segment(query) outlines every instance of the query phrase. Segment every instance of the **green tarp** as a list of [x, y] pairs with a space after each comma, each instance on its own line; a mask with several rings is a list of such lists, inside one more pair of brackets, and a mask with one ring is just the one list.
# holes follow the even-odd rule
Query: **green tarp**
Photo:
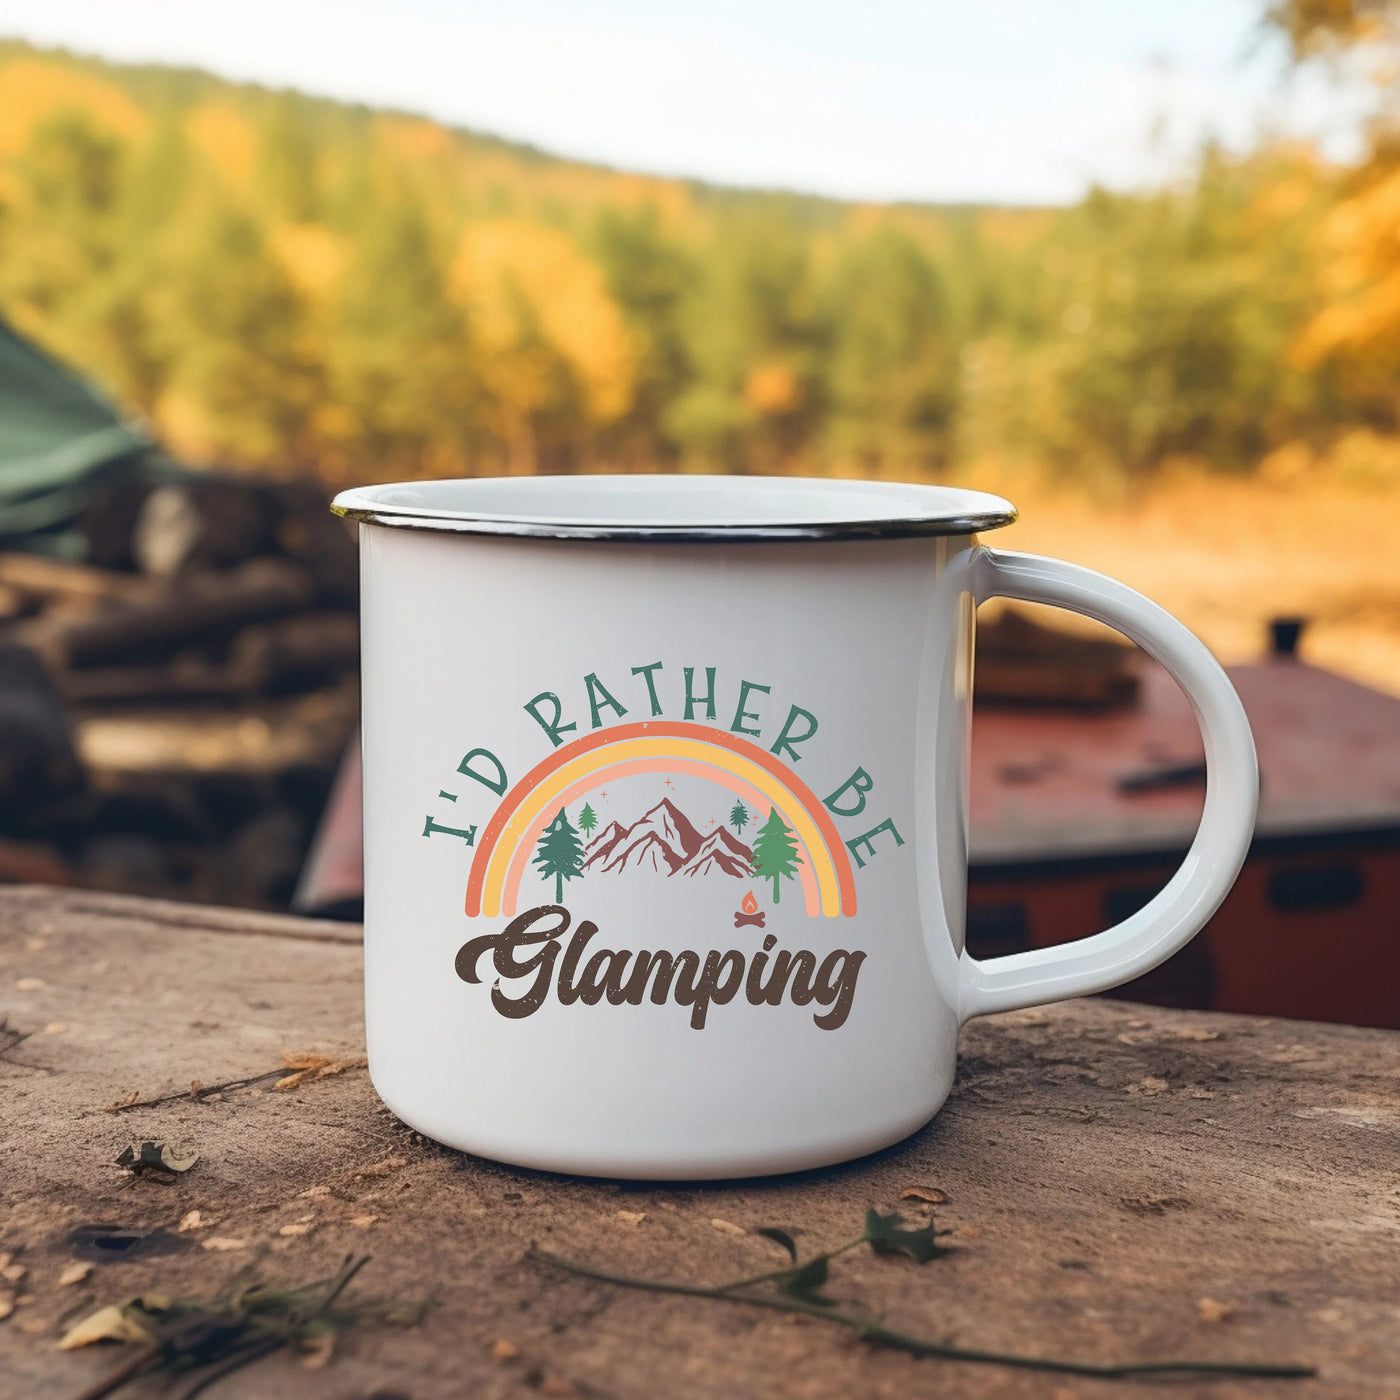
[[179, 472], [140, 431], [124, 422], [117, 410], [75, 374], [18, 335], [0, 319], [0, 548], [21, 548], [74, 557], [82, 556], [84, 541], [74, 527], [96, 487], [124, 474], [168, 479]]

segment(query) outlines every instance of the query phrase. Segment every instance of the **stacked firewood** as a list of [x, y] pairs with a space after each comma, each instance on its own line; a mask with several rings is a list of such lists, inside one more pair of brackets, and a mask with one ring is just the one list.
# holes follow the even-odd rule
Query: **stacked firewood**
[[162, 485], [127, 481], [96, 492], [85, 513], [86, 558], [75, 563], [35, 553], [0, 552], [0, 879], [40, 879], [258, 906], [286, 904], [331, 779], [355, 722], [358, 658], [356, 549], [344, 524], [329, 514], [325, 490], [305, 483], [268, 483], [210, 475]]

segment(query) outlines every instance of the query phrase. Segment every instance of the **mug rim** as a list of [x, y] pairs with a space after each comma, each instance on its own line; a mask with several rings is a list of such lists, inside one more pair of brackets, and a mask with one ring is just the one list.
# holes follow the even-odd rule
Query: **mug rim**
[[440, 478], [350, 488], [336, 495], [330, 509], [346, 519], [388, 527], [477, 535], [635, 542], [756, 542], [901, 538], [968, 534], [1012, 524], [1017, 509], [1002, 497], [966, 488], [898, 482], [803, 477], [636, 474], [579, 474], [520, 477]]

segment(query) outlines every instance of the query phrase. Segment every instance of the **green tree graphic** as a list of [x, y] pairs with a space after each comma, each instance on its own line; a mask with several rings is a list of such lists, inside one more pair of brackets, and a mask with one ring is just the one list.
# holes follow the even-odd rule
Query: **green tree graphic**
[[563, 903], [563, 882], [581, 876], [582, 848], [578, 833], [568, 820], [565, 809], [561, 808], [557, 816], [542, 835], [533, 863], [540, 867], [543, 880], [554, 876], [556, 883], [556, 903]]
[[586, 839], [597, 826], [597, 815], [588, 803], [584, 804], [578, 819], [578, 827]]
[[772, 880], [775, 906], [780, 901], [780, 878], [792, 879], [801, 860], [797, 853], [797, 844], [787, 826], [774, 808], [759, 832], [753, 848], [755, 874], [759, 879]]
[[736, 802], [729, 815], [729, 820], [737, 832], [741, 834], [743, 829], [749, 823], [749, 814], [742, 802]]

